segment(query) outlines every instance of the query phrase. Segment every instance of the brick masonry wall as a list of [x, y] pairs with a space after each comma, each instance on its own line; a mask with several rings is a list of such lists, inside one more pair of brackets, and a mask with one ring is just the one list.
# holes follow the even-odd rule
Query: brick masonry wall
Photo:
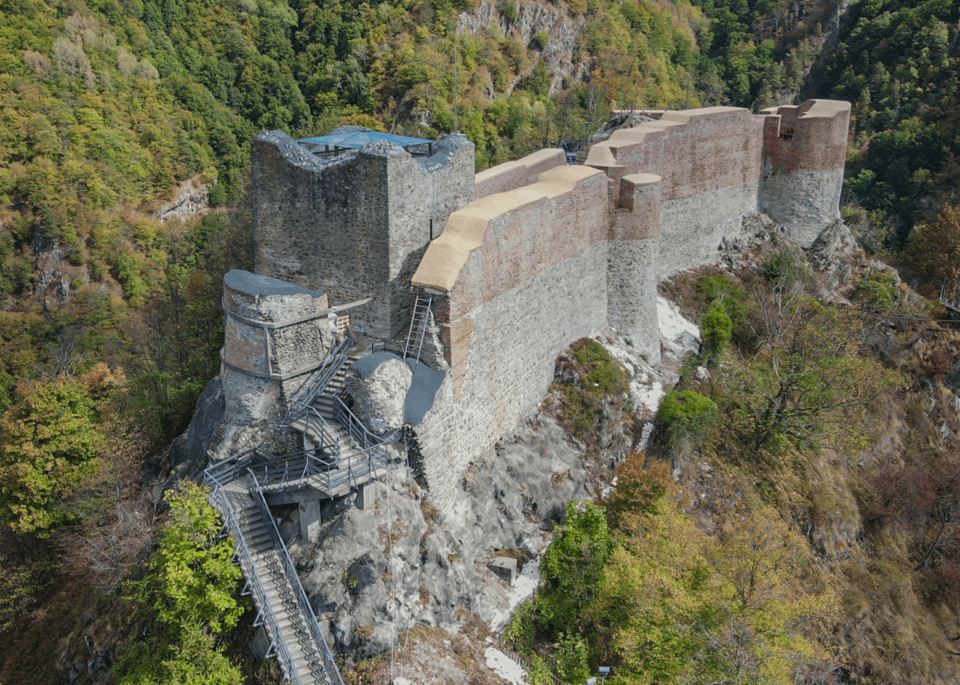
[[283, 132], [274, 131], [254, 137], [252, 148], [256, 272], [327, 292], [333, 306], [373, 296], [375, 302], [350, 312], [356, 330], [362, 334], [389, 338], [407, 324], [408, 277], [430, 237], [430, 220], [441, 225], [451, 211], [474, 199], [474, 146], [461, 136], [450, 136], [438, 142], [431, 158], [414, 158], [396, 145], [379, 142], [325, 161], [313, 156]]
[[476, 174], [476, 197], [479, 198], [516, 189], [536, 182], [540, 175], [551, 168], [567, 166], [565, 154], [560, 148], [552, 148], [538, 151], [518, 160], [507, 162], [490, 168]]
[[759, 198], [759, 208], [785, 227], [789, 235], [803, 246], [810, 246], [826, 225], [839, 219], [839, 205], [846, 154], [850, 114], [850, 103], [827, 100], [810, 100], [798, 106], [783, 106], [765, 110], [763, 174]]
[[643, 124], [636, 128], [617, 131], [609, 139], [592, 147], [586, 163], [591, 166], [605, 148], [610, 150], [617, 164], [625, 168], [627, 174], [650, 173], [661, 176], [662, 203], [709, 192], [721, 188], [760, 182], [763, 118], [752, 114], [744, 108], [716, 107], [679, 112], [666, 112], [660, 120]]
[[[601, 330], [607, 322], [607, 179], [603, 174], [582, 168], [563, 167], [540, 175], [541, 183], [478, 201], [450, 219], [451, 224], [473, 236], [482, 233], [482, 240], [469, 252], [449, 291], [431, 289], [437, 296], [434, 314], [451, 368], [432, 409], [416, 431], [423, 457], [423, 468], [434, 499], [442, 506], [452, 505], [459, 476], [470, 462], [516, 426], [520, 418], [535, 411], [552, 380], [555, 357], [573, 341]], [[425, 275], [418, 272], [413, 284], [424, 286]], [[424, 260], [428, 272], [436, 255]]]
[[588, 154], [587, 164], [604, 170], [612, 180], [611, 193], [617, 198], [620, 194], [621, 178], [634, 174], [654, 174], [660, 177], [660, 240], [656, 277], [661, 279], [696, 265], [715, 261], [721, 239], [739, 233], [742, 217], [756, 210], [762, 165], [763, 119], [742, 108], [715, 107], [681, 112], [666, 112], [660, 120], [615, 132], [610, 139], [594, 145]]
[[526, 201], [528, 195], [536, 195], [540, 188], [535, 184], [503, 195], [508, 203], [517, 192], [516, 202], [526, 202], [513, 210], [490, 217], [481, 245], [471, 252], [460, 272], [451, 295], [451, 318], [455, 320], [503, 294], [516, 288], [542, 271], [581, 253], [607, 236], [606, 180], [602, 174], [579, 168], [563, 167], [540, 176], [544, 182], [550, 182], [554, 174], [583, 176], [570, 191], [551, 198], [546, 192], [532, 201]]
[[540, 271], [516, 287], [474, 308], [467, 316], [470, 341], [469, 352], [459, 385], [453, 373], [449, 373], [436, 398], [433, 408], [415, 430], [420, 442], [424, 471], [433, 499], [444, 511], [451, 511], [457, 494], [461, 475], [471, 461], [486, 451], [516, 427], [522, 418], [535, 412], [552, 381], [555, 359], [573, 340], [601, 331], [606, 323], [606, 286], [607, 242], [599, 241], [581, 252]]

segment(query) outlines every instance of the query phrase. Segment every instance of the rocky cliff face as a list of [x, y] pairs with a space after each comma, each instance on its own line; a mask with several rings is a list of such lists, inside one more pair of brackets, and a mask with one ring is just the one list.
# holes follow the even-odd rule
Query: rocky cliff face
[[[608, 334], [599, 339], [626, 370], [630, 380], [630, 412], [610, 412], [599, 429], [597, 445], [590, 448], [567, 435], [555, 420], [550, 397], [538, 414], [521, 422], [518, 429], [469, 466], [459, 479], [456, 505], [442, 513], [419, 484], [400, 450], [394, 452], [396, 468], [370, 486], [376, 505], [356, 508], [354, 495], [324, 503], [319, 534], [308, 543], [293, 542], [290, 547], [306, 591], [335, 651], [354, 662], [397, 648], [402, 636], [412, 629], [456, 634], [469, 625], [483, 624], [491, 631], [501, 627], [521, 596], [489, 568], [498, 555], [534, 561], [548, 546], [551, 526], [562, 517], [566, 503], [572, 499], [594, 499], [610, 484], [614, 465], [633, 449], [642, 449], [653, 425], [648, 422], [665, 390], [676, 381], [676, 370], [687, 352], [698, 348], [696, 328], [680, 319], [664, 300], [658, 304], [664, 363], [656, 370], [624, 339]], [[399, 373], [385, 365], [375, 373], [352, 375], [347, 389], [366, 421], [384, 432], [396, 431], [401, 409], [388, 390], [397, 385], [398, 398], [409, 383], [408, 369], [398, 361]], [[784, 244], [783, 229], [761, 214], [745, 219], [741, 238], [723, 243], [720, 268], [735, 270], [756, 265]], [[823, 276], [825, 289], [842, 292], [853, 265], [863, 263], [862, 254], [842, 223], [829, 228], [809, 252], [809, 259]], [[188, 472], [190, 457], [202, 460], [211, 443], [208, 436], [224, 432], [229, 417], [224, 418], [223, 395], [216, 380], [201, 399], [193, 427], [171, 452], [171, 465]], [[293, 538], [298, 528], [297, 510], [277, 508], [284, 538]], [[569, 383], [570, 366], [560, 355], [556, 382]], [[426, 664], [422, 682], [431, 682]]]
[[[554, 418], [555, 402], [548, 398], [543, 408], [474, 463], [460, 476], [456, 507], [445, 515], [431, 501], [429, 492], [418, 485], [400, 450], [393, 453], [398, 467], [370, 486], [376, 505], [361, 509], [355, 506], [355, 494], [323, 504], [320, 534], [308, 543], [293, 542], [289, 545], [306, 591], [334, 649], [353, 663], [399, 647], [401, 638], [413, 628], [416, 635], [463, 636], [480, 625], [484, 633], [501, 629], [519, 601], [535, 590], [537, 559], [550, 542], [550, 531], [571, 499], [594, 499], [609, 485], [613, 466], [636, 446], [639, 435], [622, 409], [606, 412], [598, 433], [599, 452], [568, 436]], [[650, 418], [665, 387], [676, 381], [674, 370], [681, 355], [696, 345], [695, 335], [664, 323], [665, 369], [653, 369], [625, 339], [610, 335], [601, 340], [630, 376], [630, 415]], [[206, 454], [231, 422], [225, 414], [220, 380], [214, 380], [201, 397], [193, 424], [170, 452], [170, 463], [180, 472], [197, 474]], [[392, 385], [375, 373], [350, 379], [348, 390], [371, 418], [383, 417], [385, 431], [394, 427], [389, 419], [398, 409], [379, 392]], [[524, 578], [511, 588], [489, 567], [501, 555], [527, 562]], [[284, 539], [296, 537], [298, 513], [295, 507], [275, 509]], [[434, 664], [416, 664], [417, 683], [452, 682], [430, 672]], [[578, 382], [562, 356], [557, 371], [557, 383]], [[363, 394], [367, 384], [378, 391]]]

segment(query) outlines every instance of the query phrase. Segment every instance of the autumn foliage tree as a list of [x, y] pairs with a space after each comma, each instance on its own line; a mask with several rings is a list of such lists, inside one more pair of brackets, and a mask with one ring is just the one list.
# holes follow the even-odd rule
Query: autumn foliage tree
[[910, 541], [917, 570], [924, 571], [933, 583], [935, 593], [955, 603], [960, 601], [960, 586], [954, 582], [960, 571], [960, 464], [942, 457], [910, 464], [901, 470], [887, 469], [879, 473], [873, 480], [873, 515], [882, 525], [893, 525], [906, 532]]
[[819, 446], [838, 435], [836, 428], [861, 421], [868, 403], [897, 380], [875, 359], [861, 352], [862, 322], [856, 312], [825, 306], [809, 296], [799, 295], [777, 314], [776, 335], [763, 335], [764, 345], [749, 373], [742, 374], [739, 380], [739, 416], [743, 421], [745, 441], [755, 450], [780, 451], [790, 445], [802, 448]]
[[45, 536], [72, 518], [71, 512], [63, 505], [66, 498], [94, 471], [99, 453], [104, 444], [100, 411], [112, 388], [122, 382], [122, 372], [110, 372], [106, 364], [99, 364], [87, 374], [77, 377], [62, 376], [49, 381], [22, 382], [17, 390], [21, 399], [0, 418], [0, 515], [4, 523], [20, 534], [29, 533]]
[[[595, 505], [572, 506], [542, 562], [543, 582], [533, 605], [535, 619], [554, 644], [554, 670], [568, 682], [583, 682], [568, 676], [580, 673], [587, 663], [613, 665], [618, 683], [681, 683], [685, 682], [762, 683], [794, 682], [794, 676], [811, 664], [831, 665], [831, 657], [820, 640], [838, 614], [833, 583], [821, 572], [804, 539], [772, 509], [763, 506], [729, 515], [713, 536], [703, 531], [685, 511], [667, 465], [636, 453], [617, 468], [618, 486], [604, 502], [605, 510]], [[518, 648], [531, 650], [532, 633], [522, 627], [528, 613], [521, 611], [509, 633]]]

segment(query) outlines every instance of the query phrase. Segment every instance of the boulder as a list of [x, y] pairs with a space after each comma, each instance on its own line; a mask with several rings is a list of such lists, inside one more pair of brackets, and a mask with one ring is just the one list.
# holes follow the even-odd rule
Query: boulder
[[345, 382], [345, 389], [354, 401], [354, 412], [367, 426], [374, 433], [381, 435], [401, 430], [404, 422], [404, 410], [407, 392], [411, 386], [413, 373], [407, 364], [395, 356], [383, 354], [383, 358], [369, 362], [367, 360], [381, 355], [373, 355], [360, 361], [368, 363], [355, 365]]

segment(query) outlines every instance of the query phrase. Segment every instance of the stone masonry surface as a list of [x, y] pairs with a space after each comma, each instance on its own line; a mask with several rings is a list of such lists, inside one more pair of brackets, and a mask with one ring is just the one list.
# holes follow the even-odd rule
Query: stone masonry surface
[[[849, 103], [820, 100], [755, 113], [728, 106], [664, 113], [659, 118], [617, 131], [591, 147], [584, 167], [566, 167], [561, 150], [544, 150], [474, 175], [473, 146], [460, 135], [441, 139], [432, 158], [416, 158], [387, 142], [325, 160], [315, 158], [281, 132], [263, 133], [253, 141], [254, 207], [258, 272], [327, 293], [333, 305], [372, 296], [376, 301], [351, 313], [356, 329], [370, 336], [395, 337], [408, 326], [416, 288], [434, 296], [433, 313], [440, 332], [437, 348], [450, 368], [431, 408], [415, 431], [426, 479], [439, 504], [449, 507], [461, 470], [535, 409], [552, 379], [554, 359], [571, 342], [608, 326], [621, 332], [652, 361], [660, 357], [656, 309], [656, 282], [683, 270], [718, 260], [720, 246], [739, 237], [744, 217], [765, 211], [806, 247], [837, 217], [850, 112]], [[258, 341], [228, 330], [251, 353]], [[281, 351], [302, 344], [296, 333], [290, 341], [277, 341]]]
[[326, 292], [335, 306], [374, 296], [375, 301], [351, 313], [358, 333], [390, 338], [405, 326], [409, 304], [409, 279], [434, 230], [438, 234], [449, 213], [475, 198], [473, 145], [462, 136], [448, 136], [435, 143], [433, 156], [418, 159], [385, 140], [325, 161], [317, 158], [282, 132], [262, 133], [253, 140], [254, 225], [257, 248], [255, 258], [255, 272]]
[[472, 339], [462, 373], [462, 387], [459, 400], [455, 399], [456, 372], [448, 374], [438, 393], [432, 409], [416, 429], [423, 458], [424, 472], [434, 500], [444, 511], [453, 506], [459, 478], [466, 466], [516, 426], [518, 418], [534, 413], [553, 379], [554, 360], [572, 341], [599, 331], [606, 325], [606, 281], [607, 243], [597, 242], [578, 254], [554, 264], [518, 286], [480, 305], [470, 312]]

